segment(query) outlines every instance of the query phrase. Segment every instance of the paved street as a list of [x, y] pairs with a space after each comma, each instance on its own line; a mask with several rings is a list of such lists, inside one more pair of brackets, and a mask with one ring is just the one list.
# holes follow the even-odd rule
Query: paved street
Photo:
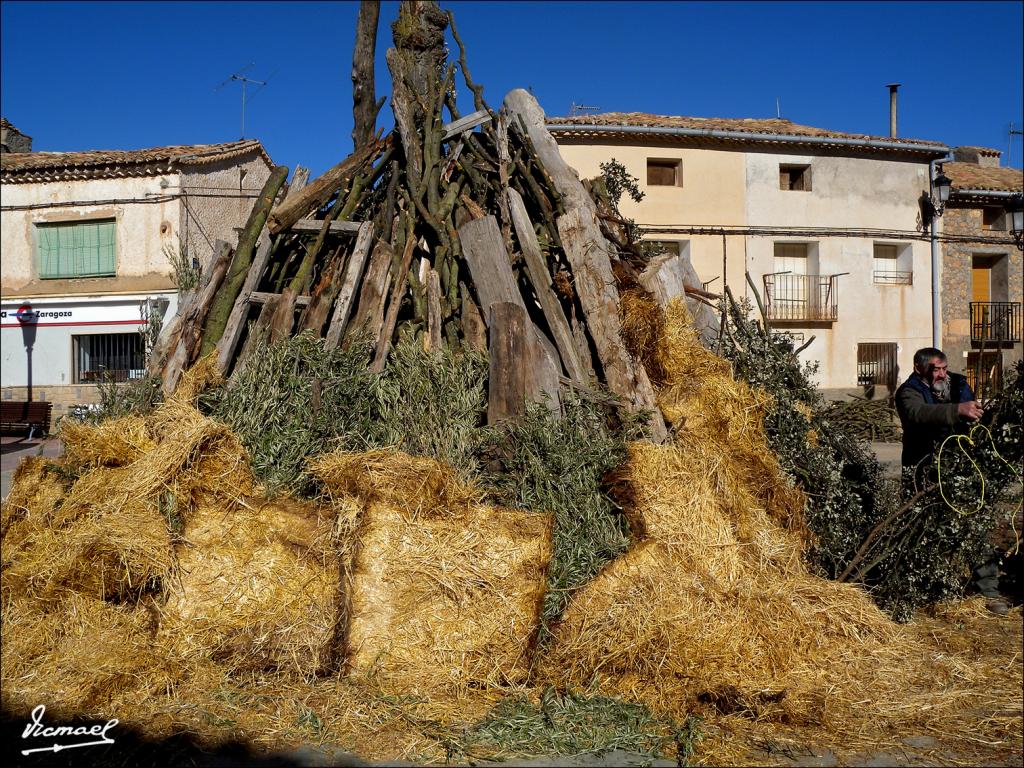
[[16, 436], [4, 436], [0, 445], [2, 452], [0, 459], [0, 498], [6, 498], [11, 488], [13, 473], [23, 457], [37, 455], [41, 452], [47, 456], [58, 456], [62, 451], [62, 447], [58, 438], [38, 439], [29, 440]]

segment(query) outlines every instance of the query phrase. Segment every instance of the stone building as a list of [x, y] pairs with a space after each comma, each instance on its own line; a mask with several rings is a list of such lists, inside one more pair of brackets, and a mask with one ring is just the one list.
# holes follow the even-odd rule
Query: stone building
[[32, 399], [53, 401], [55, 418], [71, 404], [98, 402], [97, 382], [108, 376], [120, 381], [141, 376], [145, 365], [144, 330], [153, 328], [148, 319], [173, 315], [178, 301], [172, 259], [187, 267], [204, 267], [211, 260], [216, 240], [234, 242], [274, 165], [259, 141], [247, 140], [220, 144], [177, 146], [125, 151], [43, 152], [7, 152], [0, 154], [0, 246], [4, 255], [0, 267], [0, 363], [0, 387], [4, 400]]
[[1017, 169], [1001, 167], [999, 150], [977, 147], [957, 147], [952, 151], [956, 162], [944, 163], [943, 170], [952, 182], [950, 198], [941, 220], [942, 233], [948, 240], [942, 244], [941, 274], [942, 342], [952, 368], [963, 370], [983, 397], [1001, 385], [1004, 370], [1022, 357], [1022, 293], [1024, 286], [1021, 250], [1014, 242], [1009, 229], [1007, 207], [1011, 199], [1024, 191], [1024, 173]]
[[929, 190], [929, 163], [947, 156], [948, 147], [938, 142], [847, 133], [800, 125], [781, 119], [720, 119], [623, 113], [609, 113], [546, 120], [563, 156], [585, 179], [601, 174], [600, 164], [616, 158], [639, 183], [645, 197], [638, 203], [624, 197], [620, 209], [645, 229], [646, 237], [688, 257], [707, 289], [720, 294], [726, 284], [737, 297], [750, 293], [744, 274], [749, 273], [765, 302], [771, 326], [790, 335], [802, 349], [801, 359], [819, 362], [818, 385], [837, 397], [865, 386], [892, 387], [911, 371], [914, 350], [932, 344], [931, 249], [921, 216], [920, 197]]

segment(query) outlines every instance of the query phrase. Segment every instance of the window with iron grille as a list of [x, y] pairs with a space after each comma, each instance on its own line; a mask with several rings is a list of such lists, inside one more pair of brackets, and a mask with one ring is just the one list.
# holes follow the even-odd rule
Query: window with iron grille
[[898, 384], [897, 344], [886, 342], [876, 343], [859, 343], [857, 347], [857, 386], [867, 387], [882, 385], [888, 387], [890, 394], [895, 392]]
[[74, 363], [73, 384], [84, 384], [97, 383], [107, 380], [120, 382], [143, 377], [145, 367], [145, 353], [142, 335], [135, 333], [82, 335], [72, 337]]
[[682, 186], [681, 160], [675, 159], [661, 159], [647, 158], [647, 185], [652, 186]]
[[35, 225], [38, 274], [41, 279], [114, 276], [116, 272], [115, 220], [90, 220], [85, 221], [54, 223], [41, 223]]

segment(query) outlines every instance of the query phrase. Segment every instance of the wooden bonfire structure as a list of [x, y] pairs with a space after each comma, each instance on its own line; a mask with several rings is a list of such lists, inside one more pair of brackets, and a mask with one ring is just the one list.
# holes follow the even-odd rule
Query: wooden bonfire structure
[[[184, 369], [211, 351], [225, 376], [243, 366], [252, 349], [307, 330], [322, 336], [329, 348], [370, 342], [372, 370], [383, 371], [393, 343], [411, 334], [428, 350], [469, 348], [488, 352], [490, 362], [488, 422], [517, 416], [529, 401], [546, 402], [556, 409], [562, 384], [588, 389], [601, 382], [631, 410], [650, 410], [650, 436], [661, 441], [666, 433], [646, 371], [629, 354], [621, 336], [619, 290], [642, 287], [662, 303], [683, 292], [700, 302], [699, 283], [685, 257], [665, 256], [647, 263], [625, 235], [625, 228], [602, 185], [583, 183], [561, 157], [536, 100], [524, 90], [512, 90], [497, 113], [483, 100], [483, 88], [472, 80], [452, 15], [431, 2], [404, 2], [392, 27], [394, 45], [386, 55], [394, 86], [391, 101], [396, 127], [389, 135], [373, 134], [378, 109], [373, 82], [373, 49], [377, 23], [377, 3], [361, 4], [354, 59], [355, 152], [312, 182], [300, 166], [287, 183], [288, 169], [280, 165], [271, 173], [235, 245], [220, 242], [197, 290], [181, 297], [177, 314], [163, 329], [150, 362], [150, 373], [162, 377], [165, 394], [173, 391]], [[474, 96], [475, 112], [461, 116], [454, 97], [457, 68]], [[444, 36], [449, 23], [459, 48], [458, 64], [447, 62]], [[692, 308], [708, 317], [709, 306], [693, 303]]]

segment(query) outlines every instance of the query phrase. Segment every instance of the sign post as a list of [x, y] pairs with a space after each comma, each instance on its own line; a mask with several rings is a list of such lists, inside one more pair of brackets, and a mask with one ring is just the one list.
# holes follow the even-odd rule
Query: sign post
[[14, 315], [20, 324], [27, 355], [27, 401], [32, 403], [32, 352], [36, 336], [38, 315], [28, 302], [20, 306]]

